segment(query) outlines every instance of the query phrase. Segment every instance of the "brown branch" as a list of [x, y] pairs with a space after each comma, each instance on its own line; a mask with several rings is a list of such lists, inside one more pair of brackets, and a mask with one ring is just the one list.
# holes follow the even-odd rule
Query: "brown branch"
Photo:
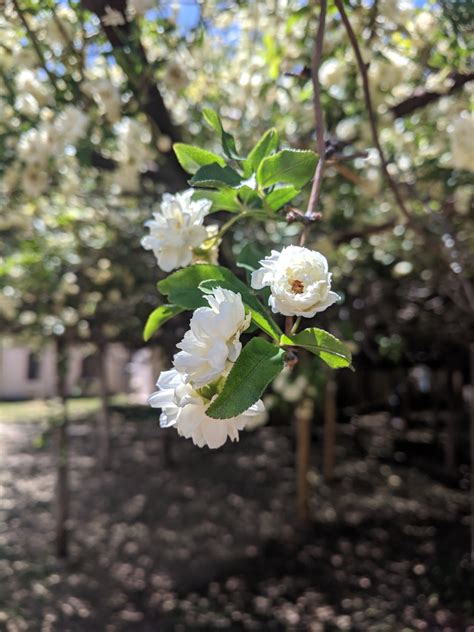
[[[324, 128], [324, 118], [321, 103], [321, 91], [319, 79], [319, 69], [322, 57], [326, 19], [327, 5], [327, 0], [320, 0], [320, 9], [318, 26], [314, 44], [311, 68], [311, 74], [313, 89], [313, 98], [316, 140], [319, 158], [313, 179], [311, 191], [306, 211], [304, 215], [307, 219], [315, 219], [319, 216], [317, 209], [320, 197], [326, 157], [325, 133]], [[303, 222], [303, 228], [300, 236], [299, 245], [304, 246], [309, 230], [310, 224]], [[294, 319], [291, 315], [285, 318], [285, 334], [290, 335], [293, 325]]]
[[382, 224], [374, 225], [370, 225], [360, 229], [347, 232], [342, 232], [332, 237], [332, 240], [336, 246], [349, 242], [353, 239], [357, 238], [362, 239], [368, 236], [381, 233], [391, 229], [398, 225], [399, 223], [396, 219], [392, 219]]
[[[320, 197], [326, 157], [325, 135], [323, 110], [321, 104], [321, 89], [319, 79], [319, 69], [322, 56], [326, 19], [327, 5], [327, 0], [320, 0], [320, 10], [318, 26], [313, 51], [311, 69], [311, 74], [313, 89], [313, 100], [314, 108], [316, 140], [319, 157], [313, 181], [305, 216], [310, 217], [316, 216], [318, 204]], [[309, 230], [309, 226], [304, 226], [300, 239], [300, 246], [304, 246]]]
[[355, 55], [358, 67], [362, 78], [364, 98], [368, 113], [369, 121], [373, 142], [379, 154], [381, 165], [381, 171], [392, 191], [396, 201], [404, 217], [411, 223], [412, 221], [411, 215], [406, 206], [397, 184], [390, 174], [388, 168], [388, 162], [378, 136], [377, 119], [371, 97], [368, 76], [368, 66], [364, 61], [362, 55], [357, 39], [350, 23], [344, 7], [343, 0], [334, 0], [337, 7], [348, 36]]
[[390, 108], [390, 111], [395, 118], [403, 117], [409, 115], [416, 110], [436, 101], [443, 97], [452, 95], [457, 92], [467, 83], [474, 80], [474, 73], [465, 74], [457, 73], [453, 73], [450, 77], [453, 83], [449, 90], [445, 92], [427, 91], [419, 89], [411, 96]]
[[[126, 22], [125, 24], [112, 27], [105, 26], [101, 21], [102, 28], [112, 47], [115, 58], [129, 80], [130, 86], [135, 98], [151, 124], [152, 128], [158, 128], [162, 134], [169, 136], [173, 142], [181, 141], [181, 133], [172, 120], [163, 98], [153, 78], [143, 45], [138, 35], [134, 41], [134, 29], [138, 28], [135, 21]], [[126, 0], [82, 0], [83, 6], [97, 15], [101, 19], [105, 12], [105, 5], [126, 14]], [[181, 182], [181, 187], [186, 186], [187, 182], [187, 176], [173, 153], [169, 153], [165, 157], [167, 163], [175, 170], [177, 179]], [[141, 69], [141, 75], [139, 83], [126, 57], [131, 54], [131, 50], [136, 55], [138, 64]]]

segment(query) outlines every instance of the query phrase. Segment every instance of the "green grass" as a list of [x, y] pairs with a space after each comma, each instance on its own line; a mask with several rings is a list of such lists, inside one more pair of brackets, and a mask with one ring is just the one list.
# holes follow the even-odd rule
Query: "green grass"
[[[29, 401], [9, 402], [0, 402], [0, 423], [39, 423], [47, 421], [50, 417], [56, 414], [58, 410], [57, 403], [51, 400], [27, 400]], [[97, 397], [82, 397], [68, 400], [68, 410], [71, 421], [78, 420], [93, 416], [100, 410], [100, 399]], [[120, 405], [128, 403], [126, 395], [115, 395], [110, 398], [111, 405]]]

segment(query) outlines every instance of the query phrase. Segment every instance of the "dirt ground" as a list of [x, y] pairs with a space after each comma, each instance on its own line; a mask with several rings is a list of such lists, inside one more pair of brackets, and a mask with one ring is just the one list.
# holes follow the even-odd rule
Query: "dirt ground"
[[[197, 630], [286, 630], [378, 632], [449, 632], [474, 631], [469, 570], [468, 492], [460, 486], [447, 487], [416, 468], [358, 453], [347, 436], [338, 449], [336, 479], [329, 487], [318, 476], [319, 450], [316, 441], [311, 476], [311, 522], [299, 525], [294, 513], [294, 448], [291, 428], [266, 427], [243, 435], [240, 443], [227, 445], [220, 451], [199, 450], [171, 430], [162, 431], [153, 420], [115, 421], [113, 442], [114, 470], [103, 474], [96, 464], [94, 427], [82, 422], [71, 427], [72, 471], [71, 560], [59, 563], [53, 555], [53, 519], [50, 508], [55, 478], [49, 446], [38, 450], [33, 444], [39, 428], [33, 424], [5, 424], [0, 427], [1, 483], [0, 563], [0, 630], [42, 632], [157, 632]], [[169, 435], [175, 465], [165, 466], [163, 444], [165, 432]]]

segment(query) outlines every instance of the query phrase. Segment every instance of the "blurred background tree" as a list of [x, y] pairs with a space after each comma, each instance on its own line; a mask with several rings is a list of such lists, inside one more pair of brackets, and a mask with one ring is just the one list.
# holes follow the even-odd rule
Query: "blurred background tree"
[[[140, 247], [144, 221], [158, 208], [162, 192], [186, 189], [186, 178], [171, 149], [180, 140], [216, 149], [200, 114], [205, 106], [218, 109], [226, 124], [248, 151], [267, 128], [275, 126], [289, 147], [315, 148], [311, 76], [311, 50], [318, 20], [313, 5], [296, 0], [250, 3], [232, 2], [163, 3], [146, 0], [97, 0], [69, 1], [6, 0], [0, 19], [0, 319], [2, 333], [38, 346], [55, 340], [58, 345], [87, 344], [99, 350], [98, 363], [111, 342], [122, 342], [131, 352], [142, 346], [141, 332], [149, 312], [161, 302], [154, 286], [160, 275], [152, 255]], [[473, 341], [473, 135], [472, 10], [466, 2], [353, 1], [344, 5], [367, 67], [374, 114], [371, 118], [357, 59], [335, 4], [330, 2], [321, 70], [328, 164], [321, 201], [322, 216], [307, 242], [329, 258], [336, 288], [345, 298], [338, 308], [317, 321], [343, 338], [354, 340], [356, 375], [337, 375], [337, 389], [307, 360], [276, 386], [270, 398], [276, 417], [288, 421], [295, 403], [306, 394], [315, 401], [317, 414], [326, 414], [330, 438], [335, 406], [341, 419], [388, 407], [396, 417], [414, 418], [417, 398], [424, 397], [414, 370], [429, 368], [433, 440], [442, 435], [446, 468], [453, 474], [467, 425], [461, 390], [469, 381], [468, 341]], [[285, 210], [278, 219], [250, 229], [257, 246], [290, 244], [300, 227], [286, 222]], [[102, 378], [101, 461], [109, 462], [108, 389]], [[239, 224], [232, 241], [224, 240], [220, 257], [227, 263], [250, 231]], [[178, 322], [151, 341], [169, 354], [182, 326]], [[403, 208], [387, 181], [371, 128], [375, 119], [389, 174], [397, 186]], [[63, 353], [58, 354], [58, 377], [65, 371]], [[331, 162], [331, 155], [359, 157]], [[68, 397], [59, 378], [58, 395]], [[333, 456], [325, 455], [330, 477]], [[292, 204], [304, 207], [303, 195]]]

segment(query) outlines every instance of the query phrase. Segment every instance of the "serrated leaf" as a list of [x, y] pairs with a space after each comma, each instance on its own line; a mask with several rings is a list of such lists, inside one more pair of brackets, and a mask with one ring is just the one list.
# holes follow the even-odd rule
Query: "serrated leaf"
[[346, 345], [334, 336], [324, 330], [316, 328], [308, 328], [297, 334], [289, 336], [283, 335], [280, 340], [280, 344], [285, 345], [296, 346], [304, 348], [317, 356], [332, 368], [342, 368], [351, 366], [352, 359], [352, 355]]
[[173, 148], [179, 163], [187, 173], [194, 174], [197, 172], [200, 167], [215, 163], [222, 167], [226, 165], [225, 160], [220, 156], [214, 153], [192, 145], [181, 143], [174, 143]]
[[207, 416], [217, 419], [227, 419], [240, 415], [258, 401], [267, 386], [283, 369], [285, 352], [262, 338], [255, 337], [245, 346], [230, 372], [218, 397], [214, 400], [206, 411]]
[[231, 271], [223, 267], [210, 264], [197, 264], [178, 270], [174, 272], [166, 278], [158, 283], [158, 288], [161, 293], [167, 296], [170, 303], [177, 305], [185, 309], [193, 310], [207, 304], [199, 287], [200, 283], [206, 280], [215, 280], [232, 282], [235, 277]]
[[286, 186], [274, 190], [268, 194], [265, 198], [265, 206], [269, 208], [275, 212], [281, 208], [289, 202], [299, 194], [300, 190], [292, 186]]
[[277, 130], [273, 128], [265, 132], [265, 133], [253, 148], [244, 162], [244, 173], [248, 178], [252, 173], [256, 172], [262, 160], [273, 152], [278, 148], [279, 139]]
[[143, 331], [143, 337], [144, 341], [148, 341], [157, 330], [166, 322], [178, 314], [184, 311], [182, 307], [175, 305], [162, 305], [157, 308], [149, 315]]
[[200, 283], [199, 289], [207, 294], [217, 287], [221, 287], [239, 293], [245, 306], [251, 314], [252, 321], [263, 331], [275, 340], [278, 341], [281, 335], [281, 330], [264, 308], [258, 299], [243, 282], [233, 275], [232, 279], [219, 280], [211, 279], [206, 280]]
[[190, 186], [198, 186], [206, 188], [214, 188], [218, 189], [227, 188], [237, 188], [241, 186], [242, 180], [240, 174], [229, 166], [222, 167], [218, 164], [214, 163], [199, 168], [189, 182]]
[[272, 156], [266, 157], [261, 163], [257, 172], [257, 180], [260, 186], [264, 188], [280, 183], [286, 183], [292, 185], [297, 188], [303, 187], [314, 175], [317, 162], [317, 157], [314, 152], [307, 150], [295, 150], [285, 149]]
[[236, 149], [234, 137], [224, 130], [221, 120], [217, 112], [209, 108], [203, 108], [203, 115], [208, 124], [219, 134], [222, 146], [224, 151], [229, 158], [240, 160]]
[[242, 208], [237, 199], [238, 194], [236, 190], [231, 189], [211, 190], [207, 189], [203, 190], [196, 189], [193, 194], [193, 200], [197, 200], [206, 199], [212, 201], [212, 205], [210, 213], [221, 211], [240, 212]]

